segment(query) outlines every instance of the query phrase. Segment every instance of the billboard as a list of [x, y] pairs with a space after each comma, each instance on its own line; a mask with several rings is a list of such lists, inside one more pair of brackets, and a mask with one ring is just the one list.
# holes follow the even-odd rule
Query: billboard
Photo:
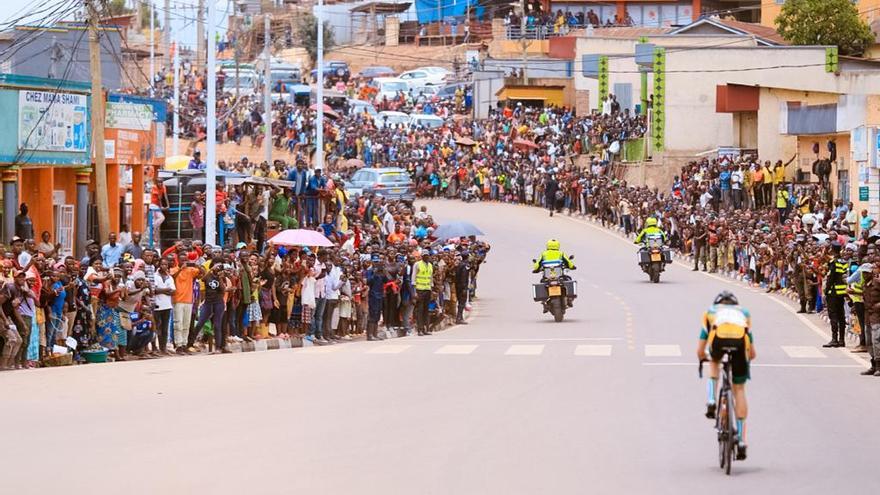
[[63, 152], [87, 152], [89, 148], [87, 111], [88, 97], [82, 94], [34, 90], [20, 90], [18, 94], [18, 148], [24, 150]]

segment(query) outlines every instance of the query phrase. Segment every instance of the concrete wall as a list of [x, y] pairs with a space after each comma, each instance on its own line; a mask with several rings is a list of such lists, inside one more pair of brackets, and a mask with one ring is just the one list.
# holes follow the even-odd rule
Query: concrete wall
[[[614, 83], [630, 83], [633, 89], [633, 102], [637, 103], [640, 85], [640, 76], [637, 72], [638, 68], [633, 57], [638, 39], [590, 37], [585, 36], [577, 38], [575, 60], [575, 89], [588, 91], [598, 96], [598, 79], [583, 77], [582, 64], [583, 55], [598, 54], [609, 56], [609, 86], [613, 92]], [[688, 47], [734, 47], [739, 46], [750, 47], [757, 46], [753, 39], [740, 36], [714, 35], [710, 36], [688, 34], [672, 36], [649, 36], [647, 41], [661, 47], [672, 49]], [[601, 105], [597, 98], [591, 98], [592, 109]], [[652, 82], [649, 76], [649, 94], [652, 90]]]
[[[667, 104], [666, 145], [669, 150], [707, 150], [734, 143], [732, 115], [715, 113], [715, 87], [720, 84], [739, 84], [753, 86], [784, 88], [812, 93], [834, 93], [833, 102], [837, 101], [837, 94], [865, 95], [875, 93], [880, 86], [880, 70], [843, 72], [839, 75], [825, 72], [824, 65], [825, 52], [824, 47], [763, 48], [717, 48], [667, 52], [667, 77], [666, 100]], [[772, 157], [780, 153], [780, 149], [764, 145], [761, 140], [773, 139], [772, 134], [778, 134], [778, 119], [775, 127], [760, 128], [762, 117], [759, 117], [759, 149]], [[778, 110], [778, 104], [761, 100], [761, 112]]]

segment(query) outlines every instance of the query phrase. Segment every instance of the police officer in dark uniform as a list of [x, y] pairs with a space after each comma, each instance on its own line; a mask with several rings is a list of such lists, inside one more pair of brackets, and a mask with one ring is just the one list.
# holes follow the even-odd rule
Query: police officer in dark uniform
[[826, 277], [825, 293], [831, 328], [831, 341], [823, 346], [828, 348], [845, 346], [844, 337], [845, 339], [846, 323], [844, 309], [845, 298], [847, 291], [847, 279], [849, 275], [849, 262], [841, 256], [841, 245], [835, 242], [831, 244], [833, 259], [829, 261]]

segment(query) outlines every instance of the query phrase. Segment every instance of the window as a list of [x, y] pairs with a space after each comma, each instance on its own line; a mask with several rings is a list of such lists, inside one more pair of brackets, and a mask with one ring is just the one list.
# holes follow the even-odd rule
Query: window
[[409, 177], [406, 173], [400, 172], [389, 172], [381, 175], [379, 182], [386, 184], [390, 183], [407, 182], [409, 181]]
[[[850, 200], [850, 193], [849, 170], [843, 169], [837, 171], [838, 185], [837, 198], [841, 199], [844, 203], [848, 203]], [[838, 166], [843, 167], [842, 161]]]

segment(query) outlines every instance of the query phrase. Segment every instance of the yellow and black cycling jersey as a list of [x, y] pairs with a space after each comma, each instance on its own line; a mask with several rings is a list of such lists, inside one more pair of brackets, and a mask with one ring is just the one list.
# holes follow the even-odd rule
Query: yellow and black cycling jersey
[[713, 361], [719, 361], [725, 352], [724, 348], [733, 348], [734, 350], [730, 352], [734, 384], [744, 384], [750, 377], [749, 356], [753, 338], [751, 331], [751, 318], [748, 310], [737, 305], [716, 304], [710, 307], [703, 316], [700, 340], [707, 341], [709, 353]]
[[751, 332], [751, 319], [750, 312], [741, 306], [735, 305], [718, 304], [710, 307], [703, 315], [700, 339], [707, 341], [709, 347], [715, 339], [734, 340], [745, 340], [747, 345], [753, 343], [753, 336]]

